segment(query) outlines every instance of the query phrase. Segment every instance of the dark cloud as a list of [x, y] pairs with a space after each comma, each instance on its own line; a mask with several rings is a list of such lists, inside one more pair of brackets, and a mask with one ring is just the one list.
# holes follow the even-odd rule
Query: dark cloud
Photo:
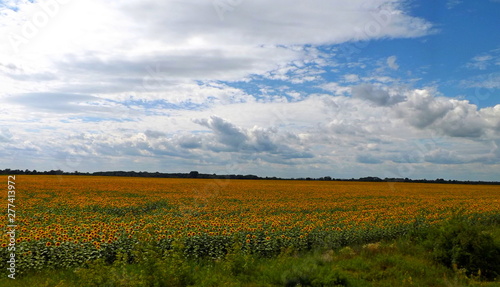
[[186, 136], [181, 136], [178, 140], [178, 142], [179, 146], [185, 149], [194, 149], [201, 148], [202, 146], [202, 138], [201, 136], [193, 135], [184, 135]]
[[378, 88], [371, 84], [365, 84], [367, 83], [352, 87], [352, 94], [353, 98], [363, 99], [371, 102], [379, 106], [390, 106], [398, 103], [404, 101], [404, 97], [399, 95], [391, 96], [388, 91]]
[[270, 129], [255, 128], [250, 131], [249, 142], [251, 147], [257, 152], [276, 152], [279, 148], [277, 144], [275, 143], [275, 139], [273, 139], [273, 136], [276, 135], [276, 130]]
[[371, 164], [379, 164], [384, 162], [380, 159], [379, 159], [372, 155], [368, 154], [362, 154], [364, 155], [359, 155], [356, 157], [356, 161], [360, 163]]
[[396, 163], [420, 163], [424, 161], [424, 155], [419, 151], [408, 151], [410, 152], [401, 153], [397, 155], [392, 158], [392, 161]]
[[261, 158], [267, 161], [278, 161], [282, 162], [286, 159], [307, 158], [311, 158], [314, 156], [310, 152], [298, 149], [291, 146], [294, 142], [298, 141], [298, 137], [288, 134], [280, 134], [275, 128], [263, 128], [255, 127], [251, 129], [243, 129], [217, 116], [213, 116], [209, 119], [198, 119], [193, 121], [212, 130], [215, 137], [215, 141], [211, 141], [207, 134], [203, 139], [206, 147], [212, 151], [217, 152], [232, 152], [264, 154]]
[[210, 129], [213, 131], [217, 139], [217, 142], [232, 148], [236, 150], [241, 148], [248, 139], [244, 131], [233, 124], [221, 118], [213, 116], [209, 119], [198, 119], [194, 120], [194, 122]]
[[466, 163], [471, 161], [453, 151], [445, 150], [441, 149], [437, 149], [437, 150], [432, 151], [426, 155], [425, 156], [424, 158], [426, 162], [428, 162], [436, 164], [461, 164]]
[[156, 139], [163, 137], [167, 136], [166, 135], [165, 133], [159, 131], [147, 130], [143, 133], [149, 138]]

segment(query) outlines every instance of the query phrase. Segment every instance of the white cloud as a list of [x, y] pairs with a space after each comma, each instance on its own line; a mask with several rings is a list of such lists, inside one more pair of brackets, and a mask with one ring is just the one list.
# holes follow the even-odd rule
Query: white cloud
[[[219, 80], [246, 80], [253, 75], [292, 81], [297, 84], [318, 79], [324, 60], [313, 48], [303, 46], [341, 43], [346, 41], [401, 37], [419, 37], [429, 32], [431, 25], [423, 19], [408, 16], [399, 1], [378, 0], [369, 2], [363, 1], [310, 1], [306, 4], [299, 1], [244, 1], [236, 9], [226, 12], [222, 22], [210, 0], [206, 2], [194, 1], [145, 1], [131, 0], [118, 2], [86, 1], [61, 1], [51, 0], [50, 5], [27, 1], [8, 2], [18, 10], [4, 9], [1, 18], [0, 34], [7, 40], [14, 35], [23, 41], [14, 43], [3, 41], [0, 46], [0, 77], [8, 79], [10, 88], [7, 93], [44, 92], [110, 94], [122, 92], [138, 91], [153, 81], [172, 86], [185, 82]], [[26, 67], [22, 70], [15, 71], [8, 67]], [[313, 61], [317, 67], [311, 68]], [[22, 89], [17, 88], [22, 81]], [[336, 27], [329, 30], [323, 27]], [[304, 64], [310, 68], [304, 69]]]
[[497, 113], [497, 108], [493, 109], [486, 109], [478, 110], [477, 106], [465, 101], [433, 96], [428, 90], [416, 90], [407, 93], [407, 101], [401, 103], [395, 106], [395, 112], [409, 123], [416, 128], [433, 130], [443, 135], [454, 137], [467, 137], [478, 138], [492, 132], [498, 136], [498, 134], [489, 122], [491, 118], [491, 113]]
[[488, 95], [477, 95], [483, 98], [489, 96], [494, 93], [494, 90], [500, 88], [500, 73], [496, 72], [484, 74], [482, 75], [474, 76], [468, 79], [460, 81], [460, 85], [463, 87], [470, 88], [483, 88], [491, 90], [485, 93]]
[[[300, 167], [307, 166], [322, 176], [336, 164], [341, 162], [343, 167], [337, 172], [350, 176], [372, 170], [374, 175], [383, 177], [392, 174], [404, 177], [419, 177], [422, 173], [418, 171], [423, 165], [433, 164], [437, 165], [446, 164], [460, 170], [462, 165], [471, 165], [481, 163], [494, 166], [499, 163], [497, 142], [500, 138], [500, 105], [479, 110], [465, 101], [436, 97], [431, 90], [407, 90], [400, 102], [389, 105], [372, 104], [364, 98], [353, 98], [345, 96], [313, 95], [297, 102], [263, 103], [258, 102], [219, 104], [210, 109], [192, 110], [164, 109], [168, 117], [151, 114], [149, 109], [139, 110], [140, 115], [131, 122], [104, 120], [97, 122], [76, 118], [68, 122], [66, 114], [58, 113], [36, 123], [19, 122], [3, 132], [2, 155], [11, 154], [16, 148], [25, 151], [19, 157], [52, 157], [60, 169], [93, 170], [92, 166], [97, 166], [101, 169], [119, 169], [120, 158], [136, 159], [149, 164], [149, 170], [165, 170], [163, 163], [168, 162], [177, 167], [174, 171], [194, 165], [204, 172], [224, 172], [227, 164], [238, 166], [245, 173], [279, 174], [286, 171], [289, 176], [302, 176], [308, 173]], [[408, 171], [398, 172], [392, 168], [396, 162], [409, 167]], [[383, 87], [372, 88], [374, 94], [381, 93]], [[431, 138], [425, 143], [419, 144], [419, 138]], [[386, 93], [393, 94], [391, 88], [384, 88]]]
[[472, 58], [466, 65], [466, 67], [473, 69], [484, 70], [500, 65], [500, 49], [498, 48], [485, 53], [483, 53]]
[[399, 69], [399, 65], [396, 63], [397, 59], [397, 57], [395, 56], [391, 56], [387, 58], [387, 64], [389, 68], [393, 70], [397, 70]]
[[[373, 172], [375, 176], [436, 174], [438, 164], [450, 164], [462, 177], [472, 176], [458, 166], [474, 164], [477, 176], [487, 174], [487, 168], [476, 168], [478, 164], [489, 165], [491, 170], [498, 166], [498, 141], [500, 137], [500, 106], [482, 109], [465, 101], [438, 97], [433, 90], [398, 87], [398, 80], [383, 74], [362, 74], [369, 60], [340, 64], [334, 61], [340, 52], [337, 46], [326, 49], [325, 45], [389, 38], [413, 38], [431, 33], [432, 25], [425, 20], [408, 15], [404, 2], [395, 0], [356, 1], [245, 1], [220, 15], [210, 1], [68, 1], [64, 4], [53, 1], [50, 9], [28, 1], [9, 1], [5, 9], [0, 10], [0, 34], [6, 39], [21, 37], [16, 50], [8, 40], [0, 42], [0, 102], [0, 120], [9, 126], [0, 130], [0, 154], [11, 169], [27, 163], [22, 168], [78, 170], [85, 171], [127, 169], [177, 171], [198, 169], [205, 172], [233, 173], [235, 167], [245, 173], [285, 176], [366, 176], [362, 172]], [[493, 52], [471, 59], [470, 68], [495, 67]], [[386, 71], [400, 69], [395, 55], [376, 62]], [[495, 87], [496, 76], [483, 81], [463, 82], [467, 86], [479, 85]], [[432, 146], [415, 148], [419, 139], [431, 137]], [[334, 68], [340, 76], [334, 80], [324, 75]], [[398, 162], [411, 167], [405, 172], [398, 171]], [[46, 24], [40, 24], [44, 13], [49, 16]], [[414, 153], [412, 160], [401, 156]], [[325, 94], [316, 94], [321, 88]]]
[[446, 5], [448, 9], [452, 9], [461, 4], [462, 3], [464, 2], [460, 0], [448, 0], [446, 4]]
[[484, 55], [480, 56], [477, 56], [473, 58], [471, 62], [467, 65], [468, 67], [477, 69], [481, 70], [485, 70], [490, 64], [490, 61], [493, 60], [493, 56], [491, 55]]
[[360, 81], [360, 79], [358, 75], [354, 74], [347, 74], [349, 75], [344, 75], [344, 81], [350, 83], [355, 83]]
[[328, 91], [336, 95], [345, 95], [349, 93], [351, 93], [352, 88], [347, 86], [341, 86], [340, 84], [333, 82], [329, 83], [323, 84], [319, 86], [320, 88], [326, 91]]

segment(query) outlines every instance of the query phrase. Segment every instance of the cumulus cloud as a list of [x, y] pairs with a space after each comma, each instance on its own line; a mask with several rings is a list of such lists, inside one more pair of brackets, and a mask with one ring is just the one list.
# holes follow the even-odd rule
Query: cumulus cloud
[[186, 149], [194, 149], [201, 148], [202, 146], [202, 137], [197, 135], [184, 135], [186, 136], [182, 136], [179, 140], [179, 146]]
[[420, 129], [428, 129], [436, 131], [444, 135], [452, 137], [480, 137], [486, 134], [486, 132], [492, 130], [491, 118], [491, 114], [496, 112], [496, 110], [488, 109], [478, 110], [477, 106], [472, 104], [467, 101], [434, 96], [427, 90], [415, 90], [407, 93], [407, 100], [399, 104], [394, 108], [399, 117], [404, 119], [411, 125]]
[[[112, 169], [118, 158], [133, 158], [150, 164], [150, 169], [159, 168], [168, 162], [177, 166], [171, 171], [178, 171], [182, 166], [191, 171], [189, 163], [209, 172], [221, 171], [217, 168], [233, 161], [247, 172], [258, 171], [262, 165], [277, 170], [292, 166], [308, 166], [312, 169], [325, 170], [332, 169], [347, 176], [360, 169], [360, 163], [365, 168], [378, 167], [369, 175], [386, 176], [375, 172], [389, 169], [392, 163], [415, 166], [411, 171], [426, 164], [456, 166], [474, 164], [494, 165], [498, 163], [498, 140], [500, 136], [500, 106], [482, 109], [463, 101], [435, 96], [432, 90], [406, 90], [404, 101], [389, 106], [368, 104], [367, 100], [345, 96], [317, 95], [297, 102], [233, 104], [218, 106], [216, 112], [225, 116], [214, 116], [212, 111], [166, 110], [165, 114], [175, 112], [176, 118], [160, 117], [144, 118], [140, 121], [129, 123], [105, 121], [101, 123], [76, 121], [71, 123], [49, 120], [45, 120], [36, 125], [30, 125], [31, 129], [39, 128], [39, 132], [27, 131], [21, 124], [11, 127], [16, 133], [5, 133], [15, 140], [18, 149], [29, 150], [32, 157], [41, 154], [60, 159], [58, 168], [82, 170], [87, 163], [99, 164], [102, 168]], [[0, 153], [12, 153], [14, 146], [4, 141]], [[426, 144], [414, 144], [415, 138], [432, 137]], [[80, 159], [80, 165], [67, 165], [67, 157]], [[399, 174], [405, 177], [414, 177], [411, 172]], [[76, 132], [82, 132], [69, 137], [64, 136]], [[33, 142], [25, 141], [29, 137]], [[421, 120], [428, 117], [432, 120]]]
[[[292, 134], [280, 134], [276, 128], [263, 128], [255, 126], [250, 129], [245, 129], [237, 126], [228, 121], [216, 116], [211, 116], [210, 119], [195, 119], [194, 122], [206, 127], [210, 129], [215, 136], [215, 142], [206, 137], [202, 140], [206, 142], [208, 148], [213, 151], [220, 152], [229, 152], [258, 153], [266, 153], [271, 157], [274, 155], [281, 159], [306, 158], [310, 158], [314, 156], [302, 148], [298, 148], [299, 138]], [[298, 147], [293, 147], [294, 143]]]
[[221, 118], [213, 116], [209, 119], [195, 119], [194, 122], [204, 126], [208, 128], [213, 131], [216, 137], [218, 143], [222, 144], [231, 148], [235, 150], [242, 146], [248, 139], [247, 135], [245, 133], [242, 129], [227, 121]]
[[447, 113], [453, 106], [449, 99], [439, 98], [434, 97], [428, 90], [416, 90], [414, 91], [410, 91], [405, 102], [398, 106], [396, 110], [400, 117], [404, 118], [413, 126], [420, 128], [425, 128], [432, 124], [437, 120], [445, 116]]

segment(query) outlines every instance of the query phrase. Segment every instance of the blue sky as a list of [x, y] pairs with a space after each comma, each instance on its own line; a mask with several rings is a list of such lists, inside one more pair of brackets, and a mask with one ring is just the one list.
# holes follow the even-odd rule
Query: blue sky
[[9, 0], [0, 2], [0, 84], [0, 168], [79, 171], [122, 170], [177, 172], [231, 173], [286, 177], [325, 176], [345, 178], [362, 176], [499, 180], [500, 156], [500, 45], [499, 23], [500, 4], [498, 0], [459, 1], [355, 0], [351, 1], [239, 0], [174, 1], [130, 0], [115, 2], [72, 0], [51, 0], [41, 1]]

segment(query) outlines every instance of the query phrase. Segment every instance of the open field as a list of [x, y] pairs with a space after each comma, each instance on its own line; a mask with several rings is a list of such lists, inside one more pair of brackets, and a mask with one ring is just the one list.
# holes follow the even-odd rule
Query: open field
[[[500, 221], [500, 186], [468, 185], [299, 181], [172, 179], [74, 176], [17, 176], [15, 204], [16, 212], [16, 262], [17, 278], [36, 270], [77, 268], [99, 259], [105, 264], [142, 262], [148, 251], [160, 254], [164, 258], [180, 256], [189, 260], [220, 260], [233, 253], [268, 260], [287, 254], [315, 250], [341, 250], [345, 246], [355, 246], [395, 239], [441, 223], [454, 216], [472, 224], [487, 224]], [[6, 270], [10, 235], [5, 232], [8, 218], [6, 209], [2, 216], [2, 270]], [[7, 204], [7, 190], [0, 198]]]

